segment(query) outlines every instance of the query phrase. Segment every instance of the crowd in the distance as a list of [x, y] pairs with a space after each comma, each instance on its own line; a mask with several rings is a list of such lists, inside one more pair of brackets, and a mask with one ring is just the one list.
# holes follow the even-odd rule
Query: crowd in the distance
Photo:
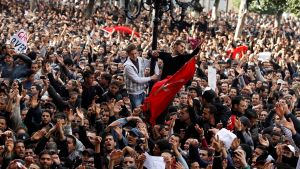
[[[154, 165], [149, 160], [152, 156], [163, 157], [163, 163], [167, 169], [197, 169], [201, 168], [226, 169], [248, 169], [252, 168], [263, 169], [279, 168], [286, 169], [300, 167], [298, 163], [300, 142], [300, 76], [299, 72], [300, 38], [300, 19], [291, 17], [283, 18], [280, 27], [274, 27], [274, 17], [248, 14], [243, 31], [238, 40], [233, 39], [237, 20], [237, 14], [232, 12], [221, 12], [217, 21], [210, 21], [210, 13], [196, 13], [186, 15], [184, 23], [175, 24], [167, 13], [162, 14], [159, 30], [158, 45], [159, 53], [151, 50], [151, 15], [145, 10], [135, 21], [126, 20], [123, 10], [106, 2], [96, 7], [93, 15], [87, 19], [84, 13], [85, 1], [74, 3], [62, 4], [58, 1], [40, 1], [34, 13], [29, 12], [29, 1], [1, 0], [0, 5], [0, 124], [0, 168], [58, 169], [65, 168], [82, 168], [111, 169], [115, 168], [140, 169]], [[180, 69], [177, 64], [171, 65], [169, 60], [186, 57], [193, 57], [194, 51], [197, 62], [194, 78], [180, 90], [154, 126], [149, 123], [149, 112], [143, 112], [140, 106], [149, 91], [149, 83], [154, 82], [166, 77], [164, 73], [174, 74], [172, 68]], [[23, 54], [14, 53], [14, 46], [9, 42], [12, 35], [22, 29], [28, 31], [28, 50]], [[127, 26], [139, 33], [140, 37], [120, 32], [107, 33], [103, 28], [119, 25]], [[214, 90], [208, 87], [208, 66], [213, 66], [217, 71], [217, 88]], [[150, 75], [149, 59], [159, 57], [154, 75]], [[246, 45], [248, 50], [233, 57], [232, 53], [238, 46]], [[262, 52], [271, 52], [271, 58], [261, 58]]]

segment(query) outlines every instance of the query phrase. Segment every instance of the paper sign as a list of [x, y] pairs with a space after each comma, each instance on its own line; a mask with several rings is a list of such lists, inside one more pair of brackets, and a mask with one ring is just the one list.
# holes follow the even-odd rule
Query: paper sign
[[258, 60], [263, 61], [269, 61], [271, 58], [271, 52], [262, 52], [258, 54], [259, 58], [258, 56]]
[[211, 66], [208, 66], [208, 83], [209, 87], [211, 87], [215, 92], [216, 86], [216, 81], [217, 83], [216, 74], [216, 69]]
[[228, 150], [230, 148], [233, 141], [237, 136], [228, 130], [224, 128], [221, 129], [221, 130], [216, 133], [218, 134], [216, 134], [219, 138], [224, 144], [226, 149]]
[[27, 41], [28, 39], [27, 34], [25, 30], [21, 29], [21, 30], [13, 35], [10, 41], [11, 44], [13, 44], [14, 49], [16, 53], [26, 53], [28, 47], [27, 45]]
[[163, 157], [159, 156], [152, 156], [147, 153], [145, 153], [146, 159], [144, 163], [144, 167], [146, 167], [148, 169], [165, 169], [165, 163]]

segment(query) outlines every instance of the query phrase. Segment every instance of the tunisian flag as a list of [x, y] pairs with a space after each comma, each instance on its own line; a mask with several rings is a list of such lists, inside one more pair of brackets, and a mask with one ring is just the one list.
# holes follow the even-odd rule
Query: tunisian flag
[[140, 34], [132, 29], [128, 27], [124, 26], [116, 26], [112, 27], [105, 27], [100, 29], [102, 30], [109, 33], [114, 32], [112, 31], [119, 32], [123, 32], [128, 34], [132, 34], [139, 38], [140, 36]]
[[144, 112], [149, 111], [150, 113], [150, 122], [153, 126], [155, 123], [156, 118], [165, 110], [176, 94], [182, 87], [184, 85], [191, 79], [193, 78], [196, 69], [195, 66], [196, 62], [194, 57], [190, 60], [180, 69], [172, 76], [168, 76], [168, 77], [154, 84], [151, 91], [149, 95], [145, 100], [143, 105], [142, 108]]
[[238, 46], [238, 47], [232, 50], [228, 50], [227, 53], [229, 56], [229, 58], [231, 54], [231, 59], [236, 59], [236, 55], [239, 54], [240, 54], [239, 58], [240, 60], [243, 56], [243, 54], [247, 52], [248, 48], [247, 46]]

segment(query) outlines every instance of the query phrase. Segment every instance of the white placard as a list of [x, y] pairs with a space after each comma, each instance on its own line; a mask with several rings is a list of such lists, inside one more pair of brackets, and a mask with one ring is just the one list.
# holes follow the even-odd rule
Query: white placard
[[216, 69], [211, 66], [208, 66], [208, 83], [209, 87], [211, 87], [215, 92], [216, 86], [216, 81], [217, 83], [216, 74]]
[[159, 156], [152, 156], [147, 153], [145, 153], [146, 159], [144, 163], [144, 167], [146, 167], [148, 169], [165, 169], [165, 165], [166, 165], [164, 161], [163, 157]]
[[14, 34], [11, 39], [10, 42], [12, 44], [13, 44], [14, 49], [16, 53], [26, 53], [28, 47], [27, 44], [28, 37], [26, 31], [23, 29], [21, 29], [21, 30]]
[[222, 141], [224, 144], [226, 149], [228, 150], [230, 148], [233, 141], [237, 136], [228, 130], [224, 128], [223, 128], [219, 131], [218, 131], [216, 135], [218, 135], [218, 136], [221, 142]]
[[271, 52], [262, 52], [258, 54], [258, 60], [263, 61], [267, 61], [271, 60]]

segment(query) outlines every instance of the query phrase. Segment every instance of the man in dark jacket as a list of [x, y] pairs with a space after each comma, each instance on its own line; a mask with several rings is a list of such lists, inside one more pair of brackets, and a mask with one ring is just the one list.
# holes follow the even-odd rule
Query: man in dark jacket
[[32, 60], [27, 56], [23, 54], [14, 55], [6, 54], [3, 61], [0, 61], [0, 64], [2, 68], [2, 77], [5, 78], [9, 78], [16, 79], [21, 78], [26, 76], [28, 71], [31, 69]]
[[93, 72], [89, 71], [87, 71], [83, 73], [84, 83], [82, 85], [83, 92], [82, 93], [82, 102], [81, 104], [82, 108], [88, 109], [88, 106], [91, 105], [93, 100], [95, 96], [101, 96], [104, 92], [100, 85], [95, 83], [94, 79], [94, 75]]
[[172, 75], [176, 73], [181, 67], [193, 57], [197, 55], [198, 54], [200, 50], [199, 45], [192, 53], [188, 54], [186, 53], [185, 48], [186, 50], [186, 45], [184, 41], [182, 40], [177, 40], [176, 42], [175, 40], [173, 47], [173, 51], [172, 53], [160, 52], [154, 51], [152, 54], [153, 57], [157, 57], [161, 59], [162, 60], [164, 64], [161, 76], [161, 79], [163, 79], [170, 75]]

